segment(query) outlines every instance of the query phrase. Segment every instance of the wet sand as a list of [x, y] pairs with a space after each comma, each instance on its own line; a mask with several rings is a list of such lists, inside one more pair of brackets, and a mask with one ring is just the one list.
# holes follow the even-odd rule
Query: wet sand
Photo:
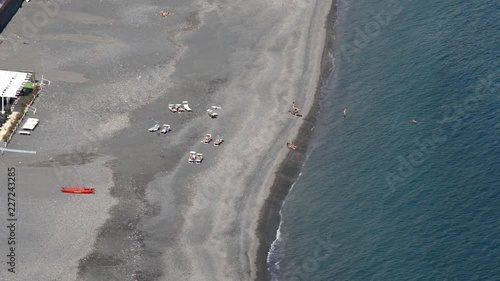
[[320, 108], [320, 94], [321, 89], [319, 86], [330, 72], [332, 68], [331, 54], [329, 53], [332, 48], [335, 33], [334, 26], [336, 18], [336, 10], [337, 0], [332, 1], [325, 26], [327, 30], [321, 63], [321, 74], [318, 80], [318, 85], [313, 104], [304, 120], [300, 128], [294, 143], [297, 145], [297, 149], [289, 152], [276, 171], [274, 181], [271, 187], [269, 196], [265, 201], [262, 207], [259, 219], [256, 233], [259, 240], [256, 263], [257, 267], [257, 276], [256, 280], [270, 280], [267, 261], [272, 242], [275, 241], [281, 218], [279, 213], [289, 193], [292, 186], [296, 181], [300, 174], [305, 160], [308, 154], [308, 144], [309, 138], [316, 125], [316, 118]]
[[[0, 67], [14, 69], [30, 69], [52, 81], [44, 90], [35, 104], [40, 125], [30, 137], [16, 135], [9, 147], [37, 150], [37, 155], [3, 155], [0, 159], [2, 168], [14, 165], [18, 170], [23, 192], [19, 200], [25, 200], [19, 212], [28, 212], [30, 219], [20, 220], [19, 239], [19, 280], [37, 280], [33, 276], [44, 276], [48, 280], [249, 280], [257, 278], [257, 250], [261, 241], [256, 234], [259, 217], [278, 168], [289, 152], [284, 143], [295, 138], [304, 119], [294, 117], [287, 113], [293, 100], [305, 115], [313, 105], [320, 75], [325, 36], [324, 24], [331, 2], [268, 1], [227, 3], [178, 0], [163, 5], [153, 1], [119, 4], [113, 2], [77, 3], [61, 2], [43, 26], [38, 26], [33, 34], [23, 33], [23, 23], [44, 7], [27, 2], [2, 34], [5, 43], [0, 45]], [[85, 197], [72, 197], [58, 192], [61, 184], [93, 185], [98, 193]], [[174, 114], [168, 111], [167, 105], [187, 100], [194, 111]], [[173, 130], [165, 136], [146, 131], [156, 122], [170, 124]], [[223, 136], [225, 142], [219, 147], [200, 142], [206, 133]], [[189, 150], [201, 151], [205, 158], [202, 165], [187, 164]], [[57, 226], [38, 233], [37, 222], [57, 221]], [[205, 112], [212, 105], [219, 105], [219, 119], [210, 119]], [[68, 208], [68, 214], [89, 212], [84, 216], [72, 215], [71, 220], [63, 218]], [[45, 241], [60, 241], [58, 245], [39, 247]], [[174, 12], [167, 17], [158, 16], [161, 9]], [[4, 172], [0, 180], [6, 182]]]

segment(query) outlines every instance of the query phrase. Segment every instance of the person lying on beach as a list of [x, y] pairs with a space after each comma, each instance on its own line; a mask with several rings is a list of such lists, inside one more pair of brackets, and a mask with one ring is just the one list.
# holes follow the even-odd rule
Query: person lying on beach
[[173, 14], [171, 12], [167, 11], [160, 11], [160, 15], [164, 17], [169, 16], [167, 15]]
[[292, 142], [287, 142], [287, 147], [294, 150], [298, 147]]
[[291, 108], [292, 109], [288, 112], [295, 116], [302, 117], [300, 116], [303, 116], [298, 114], [300, 109], [297, 107], [296, 106], [294, 102], [292, 102]]

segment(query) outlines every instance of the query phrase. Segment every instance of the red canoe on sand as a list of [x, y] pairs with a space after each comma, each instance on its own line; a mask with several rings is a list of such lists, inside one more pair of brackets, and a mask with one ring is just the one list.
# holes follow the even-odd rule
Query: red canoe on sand
[[95, 188], [90, 188], [78, 186], [74, 187], [61, 187], [61, 192], [68, 193], [87, 194], [93, 194], [95, 190]]

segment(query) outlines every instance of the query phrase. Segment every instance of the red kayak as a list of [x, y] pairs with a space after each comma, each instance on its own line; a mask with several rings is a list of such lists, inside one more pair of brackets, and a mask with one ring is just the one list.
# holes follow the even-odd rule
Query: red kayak
[[90, 188], [78, 186], [74, 187], [61, 187], [61, 192], [68, 193], [87, 194], [92, 194], [95, 192], [95, 188]]

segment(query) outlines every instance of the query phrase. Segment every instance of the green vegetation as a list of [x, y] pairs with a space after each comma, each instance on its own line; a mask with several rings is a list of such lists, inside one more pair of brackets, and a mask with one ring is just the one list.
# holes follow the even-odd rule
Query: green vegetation
[[34, 99], [38, 93], [40, 89], [40, 88], [39, 84], [34, 84], [33, 89], [33, 90], [24, 100], [20, 108], [20, 114], [17, 115], [12, 122], [7, 130], [7, 132], [3, 137], [3, 141], [6, 142], [10, 137], [14, 130], [14, 129], [20, 120], [22, 115], [23, 115], [26, 110], [28, 106]]
[[36, 86], [37, 85], [32, 82], [30, 81], [23, 84], [23, 89], [24, 95], [28, 95], [34, 92], [34, 89]]
[[24, 112], [29, 104], [31, 103], [36, 96], [39, 90], [39, 86], [36, 84], [33, 88], [33, 90], [26, 98], [23, 103], [21, 107], [21, 113], [25, 113]]
[[17, 115], [12, 122], [7, 130], [7, 132], [3, 137], [3, 141], [7, 142], [9, 138], [13, 132], [14, 129], [16, 125], [19, 121], [21, 117], [21, 115]]

